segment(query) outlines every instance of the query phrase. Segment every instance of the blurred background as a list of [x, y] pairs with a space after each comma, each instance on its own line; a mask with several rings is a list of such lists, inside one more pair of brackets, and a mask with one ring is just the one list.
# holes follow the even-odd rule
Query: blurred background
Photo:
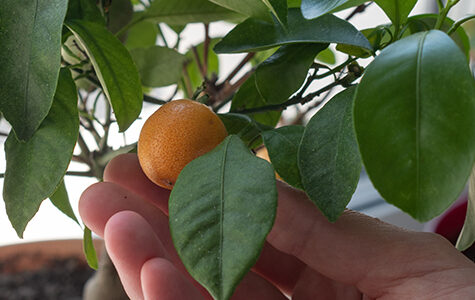
[[[83, 232], [80, 227], [57, 210], [47, 199], [41, 206], [38, 213], [28, 225], [24, 234], [24, 239], [19, 239], [11, 225], [5, 212], [4, 202], [0, 200], [0, 246], [42, 240], [78, 238], [82, 238]], [[356, 191], [350, 203], [349, 208], [361, 211], [367, 214], [406, 228], [417, 230], [423, 230], [425, 225], [417, 222], [395, 207], [385, 202], [373, 187], [367, 176], [363, 173]], [[116, 148], [137, 141], [144, 120], [157, 109], [156, 105], [145, 103], [140, 118], [123, 134], [118, 133], [117, 127], [110, 130], [109, 144]], [[377, 5], [370, 5], [365, 12], [357, 15], [351, 21], [359, 30], [390, 22]], [[80, 195], [87, 187], [96, 181], [95, 179], [75, 176], [66, 176], [65, 182], [72, 206], [78, 217], [77, 206]], [[185, 53], [192, 45], [196, 45], [202, 42], [204, 35], [204, 29], [201, 25], [189, 24], [181, 34], [180, 52]], [[461, 0], [459, 4], [448, 14], [452, 19], [457, 20], [467, 15], [475, 13], [475, 0]], [[220, 67], [220, 74], [224, 78], [239, 62], [245, 54], [219, 55]], [[435, 0], [421, 0], [410, 15], [437, 12], [437, 5]], [[210, 37], [222, 37], [234, 26], [223, 22], [210, 23]], [[165, 98], [173, 92], [174, 86], [152, 90], [151, 94], [159, 98]], [[475, 46], [475, 21], [467, 22], [465, 28], [471, 38], [472, 46]], [[6, 138], [2, 133], [9, 133], [9, 125], [2, 119], [0, 125], [0, 143], [3, 144]], [[4, 149], [0, 146], [0, 172], [4, 173], [5, 169]], [[289, 109], [284, 114], [283, 124], [295, 115], [295, 110]], [[85, 171], [83, 165], [72, 162], [68, 170]], [[163, 31], [166, 38], [172, 43], [177, 36], [171, 31]], [[351, 11], [341, 11], [337, 16], [346, 17]], [[336, 65], [346, 58], [336, 56]], [[473, 67], [475, 54], [472, 52], [472, 65]], [[93, 148], [93, 140], [87, 142]], [[103, 109], [99, 104], [98, 109]], [[245, 72], [248, 68], [240, 71]], [[179, 94], [175, 97], [180, 98]]]

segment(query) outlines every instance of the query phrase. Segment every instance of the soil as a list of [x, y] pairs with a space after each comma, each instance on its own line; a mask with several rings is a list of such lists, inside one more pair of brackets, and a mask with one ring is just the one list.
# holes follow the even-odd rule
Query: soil
[[[56, 258], [44, 257], [41, 254], [37, 253], [32, 255], [23, 255], [15, 254], [7, 258], [0, 261], [0, 300], [78, 300], [82, 299], [83, 288], [86, 281], [93, 275], [94, 271], [81, 259], [77, 257]], [[28, 265], [28, 270], [24, 270], [26, 265]]]

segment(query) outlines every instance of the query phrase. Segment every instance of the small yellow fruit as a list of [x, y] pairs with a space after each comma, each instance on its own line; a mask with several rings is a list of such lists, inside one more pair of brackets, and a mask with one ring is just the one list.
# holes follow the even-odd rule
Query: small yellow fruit
[[190, 162], [196, 158], [210, 151], [223, 141], [227, 135], [226, 129], [219, 117], [206, 106], [196, 101], [184, 99], [172, 101], [162, 106], [147, 119], [141, 131], [138, 143], [138, 156], [141, 167], [148, 178], [157, 185], [168, 189], [172, 189], [181, 170]]

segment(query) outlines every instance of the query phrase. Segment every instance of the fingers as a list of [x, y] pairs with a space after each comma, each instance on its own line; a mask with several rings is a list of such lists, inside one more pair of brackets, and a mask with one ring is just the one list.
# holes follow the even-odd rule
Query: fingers
[[347, 211], [333, 224], [328, 222], [312, 202], [308, 200], [304, 193], [294, 190], [282, 183], [278, 183], [279, 197], [279, 203], [275, 224], [267, 239], [274, 247], [284, 252], [295, 256], [312, 268], [327, 277], [348, 284], [357, 286], [361, 291], [370, 296], [376, 296], [399, 280], [416, 276], [439, 269], [445, 269], [460, 266], [468, 266], [468, 261], [447, 242], [442, 239], [430, 234], [405, 231], [380, 221], [355, 212]]

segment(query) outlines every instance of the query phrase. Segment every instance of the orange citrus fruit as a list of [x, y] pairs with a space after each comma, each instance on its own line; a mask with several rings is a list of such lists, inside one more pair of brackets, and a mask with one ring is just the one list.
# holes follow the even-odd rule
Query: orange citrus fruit
[[205, 105], [195, 101], [184, 99], [172, 101], [163, 105], [147, 119], [141, 131], [138, 143], [138, 156], [141, 167], [148, 178], [157, 185], [168, 189], [172, 189], [181, 170], [190, 162], [196, 158], [210, 151], [223, 141], [227, 135], [225, 127], [219, 117]]

